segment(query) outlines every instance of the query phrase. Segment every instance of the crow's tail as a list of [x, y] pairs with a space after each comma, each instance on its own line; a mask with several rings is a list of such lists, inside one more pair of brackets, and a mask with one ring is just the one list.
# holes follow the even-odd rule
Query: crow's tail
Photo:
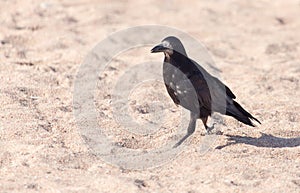
[[239, 121], [250, 126], [256, 126], [252, 123], [251, 119], [254, 120], [260, 124], [262, 123], [257, 119], [254, 117], [248, 112], [243, 108], [242, 109], [241, 105], [234, 101], [233, 102], [232, 104], [228, 104], [226, 108], [226, 115], [232, 116], [233, 117]]

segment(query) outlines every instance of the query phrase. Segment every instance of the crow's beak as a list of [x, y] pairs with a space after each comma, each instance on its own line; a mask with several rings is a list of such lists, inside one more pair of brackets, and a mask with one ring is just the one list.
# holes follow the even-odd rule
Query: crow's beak
[[161, 44], [158, 45], [151, 49], [151, 53], [153, 53], [162, 52], [166, 50], [168, 48], [165, 47]]

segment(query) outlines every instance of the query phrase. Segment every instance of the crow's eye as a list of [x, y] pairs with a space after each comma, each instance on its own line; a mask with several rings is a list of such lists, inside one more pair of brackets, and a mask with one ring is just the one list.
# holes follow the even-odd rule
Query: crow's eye
[[166, 48], [172, 49], [172, 47], [168, 41], [164, 41], [163, 40], [162, 45]]

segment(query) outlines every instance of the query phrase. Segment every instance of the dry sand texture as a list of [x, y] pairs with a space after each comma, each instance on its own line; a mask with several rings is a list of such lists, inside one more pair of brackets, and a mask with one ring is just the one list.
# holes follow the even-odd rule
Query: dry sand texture
[[[93, 0], [81, 1], [0, 0], [0, 107], [0, 192], [250, 192], [300, 192], [300, 101], [299, 83], [300, 71], [300, 0], [258, 1], [219, 0], [205, 1], [156, 1], [152, 0], [136, 1], [103, 1]], [[174, 27], [183, 31], [205, 44], [214, 60], [222, 78], [238, 97], [238, 101], [263, 122], [259, 127], [251, 128], [241, 124], [229, 117], [224, 118], [224, 124], [218, 125], [223, 134], [217, 137], [209, 147], [208, 151], [204, 154], [200, 147], [205, 141], [203, 125], [199, 122], [195, 133], [183, 146], [181, 153], [164, 165], [143, 170], [133, 170], [115, 166], [90, 151], [76, 124], [73, 112], [73, 90], [76, 74], [85, 57], [97, 43], [104, 39], [112, 33], [126, 28], [147, 24], [155, 24]], [[148, 122], [159, 119], [157, 112], [166, 112], [169, 116], [154, 133], [144, 136], [125, 131], [114, 119], [111, 101], [114, 96], [111, 92], [112, 85], [127, 71], [132, 64], [144, 61], [162, 61], [163, 56], [159, 54], [149, 54], [150, 46], [121, 53], [98, 78], [95, 99], [98, 123], [103, 125], [116, 146], [134, 150], [150, 150], [165, 145], [166, 141], [173, 139], [180, 124], [181, 108], [174, 105], [160, 82], [149, 82], [130, 92], [129, 114], [140, 122]], [[151, 103], [163, 99], [164, 103]], [[158, 63], [157, 69], [162, 70]]]

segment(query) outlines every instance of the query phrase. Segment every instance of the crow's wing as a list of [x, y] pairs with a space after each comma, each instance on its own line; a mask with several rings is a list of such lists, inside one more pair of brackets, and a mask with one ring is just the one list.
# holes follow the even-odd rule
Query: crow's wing
[[215, 77], [213, 77], [215, 82], [220, 86], [218, 87], [222, 87], [225, 88], [226, 92], [226, 95], [232, 99], [235, 99], [236, 97], [230, 89], [223, 83], [217, 78]]
[[197, 63], [195, 61], [191, 60], [192, 64], [192, 68], [194, 69], [194, 78], [190, 78], [193, 83], [194, 86], [198, 92], [197, 92], [199, 100], [200, 101], [202, 101], [203, 105], [207, 108], [209, 107], [210, 110], [219, 112], [224, 114], [226, 111], [226, 106], [228, 103], [232, 103], [232, 100], [236, 98], [232, 91], [224, 84], [217, 78], [211, 75], [203, 68]]
[[191, 90], [197, 94], [197, 99], [201, 108], [204, 108], [210, 111], [211, 109], [211, 96], [209, 87], [207, 83], [207, 81], [204, 77], [200, 72], [193, 72], [192, 74], [188, 76], [188, 80], [189, 80], [192, 86]]
[[[175, 104], [178, 104], [191, 111], [198, 113], [201, 108], [204, 108], [210, 112], [211, 110], [220, 112], [224, 112], [226, 108], [226, 100], [230, 100], [235, 97], [229, 88], [216, 78], [210, 75], [207, 71], [194, 61], [187, 59], [185, 63], [181, 65], [180, 69], [174, 66], [174, 63], [176, 66], [176, 61], [169, 61], [164, 63], [164, 80], [169, 94], [173, 100]], [[172, 65], [167, 62], [172, 62]]]
[[168, 93], [175, 104], [178, 105], [180, 104], [180, 102], [178, 98], [175, 94], [175, 90], [168, 84], [165, 83], [166, 88]]
[[[195, 87], [193, 86], [193, 82], [188, 78], [190, 78], [189, 73], [184, 72], [176, 66], [176, 61], [173, 60], [171, 61], [164, 62], [163, 72], [164, 80], [167, 90], [171, 98], [173, 99], [174, 103], [180, 105], [189, 110], [193, 112], [199, 113], [199, 110], [201, 106], [203, 106], [204, 102], [198, 100], [197, 91], [196, 89], [201, 89], [201, 87]], [[195, 76], [191, 76], [194, 81], [196, 81], [196, 77]]]

